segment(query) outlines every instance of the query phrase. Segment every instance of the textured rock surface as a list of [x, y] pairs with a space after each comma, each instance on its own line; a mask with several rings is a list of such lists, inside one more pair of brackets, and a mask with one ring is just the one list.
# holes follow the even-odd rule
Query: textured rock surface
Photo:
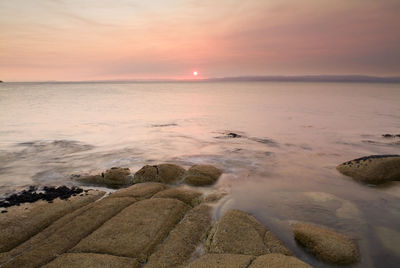
[[132, 180], [131, 175], [129, 168], [115, 167], [112, 168], [107, 170], [104, 174], [104, 182], [106, 185], [115, 186], [129, 185], [132, 184]]
[[109, 198], [129, 197], [137, 199], [146, 199], [151, 197], [158, 192], [163, 190], [167, 188], [167, 186], [163, 184], [159, 183], [155, 183], [149, 182], [147, 183], [140, 183], [118, 191], [109, 196], [111, 197]]
[[278, 253], [289, 256], [292, 256], [293, 254], [283, 243], [283, 242], [276, 237], [272, 232], [268, 231], [266, 231], [264, 238], [264, 243], [267, 247], [271, 253]]
[[189, 208], [186, 204], [178, 200], [173, 199], [155, 198], [137, 202], [122, 211], [99, 228], [73, 248], [70, 252], [101, 253], [136, 258], [141, 262], [146, 261], [147, 257], [153, 252], [155, 248], [166, 236], [177, 223], [181, 220], [185, 213]]
[[199, 245], [207, 233], [211, 226], [211, 208], [205, 205], [201, 205], [188, 212], [184, 218], [168, 236], [164, 242], [150, 258], [146, 267], [170, 267], [172, 268], [182, 264], [187, 261], [195, 250], [197, 245]]
[[176, 183], [181, 180], [184, 173], [185, 173], [185, 169], [177, 165], [171, 164], [161, 164], [152, 166], [148, 165], [143, 167], [138, 171], [135, 174], [133, 179], [134, 183], [153, 182], [160, 182], [168, 184], [172, 183]]
[[178, 188], [171, 188], [159, 192], [154, 195], [153, 198], [172, 198], [177, 199], [191, 206], [199, 205], [200, 201], [201, 193], [190, 189]]
[[306, 223], [300, 223], [300, 222], [293, 225], [293, 230], [295, 238], [298, 242], [309, 250], [313, 254], [323, 261], [336, 264], [349, 264], [357, 262], [359, 259], [359, 252], [356, 244], [350, 237], [338, 233], [330, 229]]
[[118, 213], [124, 208], [133, 203], [136, 200], [132, 198], [105, 198], [99, 201], [89, 204], [90, 208], [86, 210], [81, 214], [72, 219], [72, 221], [66, 222], [59, 229], [44, 240], [35, 247], [25, 251], [2, 266], [3, 267], [40, 267], [66, 251], [78, 243], [82, 239], [101, 226], [105, 222]]
[[222, 171], [215, 167], [211, 165], [194, 165], [186, 172], [184, 178], [184, 182], [190, 185], [198, 186], [202, 186], [214, 184], [222, 174]]
[[383, 183], [389, 181], [400, 180], [400, 155], [374, 155], [356, 159], [349, 161], [337, 166], [337, 170], [343, 174], [351, 177], [357, 180], [368, 183], [377, 184]]
[[249, 267], [250, 268], [266, 268], [264, 267], [273, 268], [311, 268], [311, 266], [294, 257], [290, 256], [286, 256], [281, 254], [277, 254], [273, 253], [275, 254], [270, 254], [264, 255], [257, 257]]
[[25, 241], [45, 228], [64, 215], [90, 203], [104, 195], [104, 192], [95, 191], [91, 191], [86, 195], [72, 197], [66, 200], [55, 199], [52, 204], [41, 200], [34, 203], [23, 204], [19, 206], [15, 206], [8, 208], [8, 213], [0, 214], [0, 252], [8, 251], [19, 244]]
[[[188, 268], [247, 268], [251, 262], [255, 257], [250, 255], [230, 254], [206, 254], [188, 265]], [[269, 266], [264, 266], [267, 267]]]
[[64, 253], [62, 255], [43, 267], [44, 268], [57, 268], [61, 267], [66, 268], [79, 268], [83, 267], [88, 268], [140, 268], [140, 265], [135, 259], [102, 254], [84, 253]]
[[258, 256], [259, 255], [267, 254], [268, 250], [263, 241], [265, 236], [266, 228], [253, 217], [239, 210], [231, 210], [226, 213], [213, 227], [206, 242], [206, 248], [209, 253], [223, 253], [242, 254]]

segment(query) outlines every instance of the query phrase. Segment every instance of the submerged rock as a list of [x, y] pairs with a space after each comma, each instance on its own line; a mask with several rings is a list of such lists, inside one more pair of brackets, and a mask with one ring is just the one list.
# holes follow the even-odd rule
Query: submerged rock
[[194, 165], [187, 171], [184, 177], [184, 182], [190, 185], [197, 186], [204, 186], [214, 184], [222, 174], [222, 171], [215, 167], [211, 165]]
[[380, 226], [375, 228], [377, 236], [383, 246], [387, 249], [395, 254], [400, 257], [400, 232], [397, 231], [392, 229], [387, 228], [387, 227]]
[[135, 173], [133, 181], [134, 183], [153, 182], [159, 182], [168, 184], [175, 183], [179, 182], [182, 178], [183, 174], [185, 173], [185, 169], [177, 165], [171, 164], [160, 164], [152, 166], [148, 165], [143, 167]]
[[400, 155], [372, 155], [370, 156], [364, 157], [352, 160], [341, 164], [342, 165], [337, 166], [337, 170], [343, 174], [351, 177], [357, 180], [368, 183], [378, 184], [390, 181], [400, 180]]
[[322, 227], [311, 224], [299, 222], [293, 225], [293, 231], [296, 240], [313, 254], [321, 260], [329, 263], [340, 264], [349, 264], [357, 262], [359, 259], [359, 250], [354, 240], [349, 237], [334, 231], [325, 227]]

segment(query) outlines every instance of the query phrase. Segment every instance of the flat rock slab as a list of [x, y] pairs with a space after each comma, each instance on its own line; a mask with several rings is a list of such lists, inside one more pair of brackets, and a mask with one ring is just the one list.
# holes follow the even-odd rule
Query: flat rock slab
[[159, 192], [154, 195], [153, 198], [170, 198], [177, 199], [191, 206], [194, 206], [199, 204], [200, 203], [200, 199], [199, 199], [202, 195], [202, 193], [193, 190], [181, 188], [171, 188]]
[[[247, 268], [251, 262], [255, 257], [250, 255], [230, 254], [206, 254], [196, 260], [188, 265], [188, 268]], [[267, 267], [269, 266], [264, 266]]]
[[264, 243], [264, 239], [266, 228], [253, 217], [239, 210], [230, 210], [214, 225], [210, 233], [206, 242], [206, 248], [209, 253], [222, 253], [241, 254], [257, 256], [269, 253], [269, 251]]
[[277, 254], [273, 253], [273, 254], [262, 255], [262, 256], [257, 257], [249, 267], [250, 268], [266, 268], [264, 267], [273, 268], [312, 268], [311, 266], [294, 257], [290, 256], [286, 256], [281, 254]]
[[325, 227], [322, 227], [311, 224], [299, 222], [293, 225], [293, 231], [296, 240], [313, 254], [321, 260], [329, 263], [340, 264], [349, 264], [357, 262], [359, 259], [359, 251], [355, 242], [349, 237], [334, 231]]
[[89, 191], [89, 193], [76, 196], [73, 196], [66, 200], [55, 199], [50, 203], [42, 200], [32, 203], [27, 203], [7, 208], [8, 212], [0, 214], [0, 252], [6, 252], [17, 246], [47, 227], [55, 221], [65, 215], [96, 200], [105, 194], [104, 192], [98, 191]]
[[156, 268], [161, 267], [165, 268], [169, 267], [172, 268], [183, 264], [187, 261], [206, 235], [211, 226], [212, 219], [211, 214], [211, 207], [204, 205], [200, 205], [188, 212], [181, 222], [172, 230], [163, 244], [159, 247], [155, 253], [151, 255], [147, 264], [146, 267], [150, 268], [152, 267]]
[[143, 167], [138, 171], [135, 174], [133, 179], [134, 183], [153, 182], [159, 182], [168, 184], [175, 183], [179, 182], [182, 178], [183, 174], [185, 173], [185, 169], [177, 165], [171, 164], [161, 164], [157, 165], [152, 165], [154, 166], [147, 165]]
[[134, 198], [139, 200], [146, 199], [151, 197], [158, 192], [164, 190], [169, 187], [163, 184], [151, 182], [146, 182], [148, 183], [139, 183], [124, 189], [118, 191], [109, 196], [111, 198], [129, 197]]
[[194, 165], [185, 173], [184, 178], [184, 182], [187, 184], [195, 186], [205, 186], [210, 185], [215, 183], [221, 175], [222, 171], [215, 167], [211, 165]]
[[80, 242], [70, 252], [99, 253], [136, 258], [141, 262], [145, 262], [150, 254], [154, 251], [155, 247], [163, 240], [172, 229], [182, 218], [186, 212], [190, 207], [184, 203], [175, 199], [155, 198], [137, 202], [122, 211]]
[[390, 181], [400, 180], [400, 155], [372, 155], [370, 156], [364, 157], [352, 160], [341, 164], [342, 165], [337, 166], [337, 170], [343, 174], [351, 177], [357, 180], [368, 183], [378, 184]]
[[[81, 211], [82, 213], [71, 219], [71, 218], [67, 216], [54, 223], [60, 227], [56, 230], [53, 230], [53, 233], [39, 243], [34, 247], [29, 249], [2, 265], [3, 268], [14, 267], [22, 267], [27, 268], [32, 267], [39, 267], [49, 262], [77, 244], [80, 240], [88, 235], [98, 228], [104, 223], [136, 200], [132, 198], [104, 198], [102, 200], [89, 204], [89, 208]], [[63, 224], [59, 222], [64, 220]]]
[[140, 268], [140, 264], [134, 259], [130, 258], [113, 256], [104, 254], [82, 253], [64, 253], [62, 255], [43, 267], [44, 268], [57, 268], [61, 267], [66, 268], [79, 268], [83, 267], [88, 268]]

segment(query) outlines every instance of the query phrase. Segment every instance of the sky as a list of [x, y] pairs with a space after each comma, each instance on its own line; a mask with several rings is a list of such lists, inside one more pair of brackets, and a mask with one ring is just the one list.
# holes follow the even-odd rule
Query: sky
[[65, 81], [139, 79], [192, 79], [194, 70], [199, 73], [198, 78], [264, 75], [339, 75], [356, 74], [386, 76], [400, 76], [400, 0], [392, 0], [204, 0], [34, 0], [0, 0], [0, 81], [37, 81], [60, 80]]

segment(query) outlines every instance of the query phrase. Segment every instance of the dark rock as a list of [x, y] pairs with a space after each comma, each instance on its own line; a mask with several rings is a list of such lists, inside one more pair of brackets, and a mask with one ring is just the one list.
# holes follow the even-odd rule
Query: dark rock
[[32, 203], [39, 200], [44, 200], [50, 202], [57, 198], [59, 198], [63, 200], [67, 199], [73, 195], [82, 193], [83, 189], [77, 187], [73, 187], [69, 188], [65, 186], [53, 187], [49, 187], [45, 186], [41, 191], [36, 187], [30, 186], [28, 190], [23, 190], [22, 192], [13, 194], [2, 201], [0, 201], [0, 207], [9, 207], [14, 205], [18, 206], [23, 203]]

